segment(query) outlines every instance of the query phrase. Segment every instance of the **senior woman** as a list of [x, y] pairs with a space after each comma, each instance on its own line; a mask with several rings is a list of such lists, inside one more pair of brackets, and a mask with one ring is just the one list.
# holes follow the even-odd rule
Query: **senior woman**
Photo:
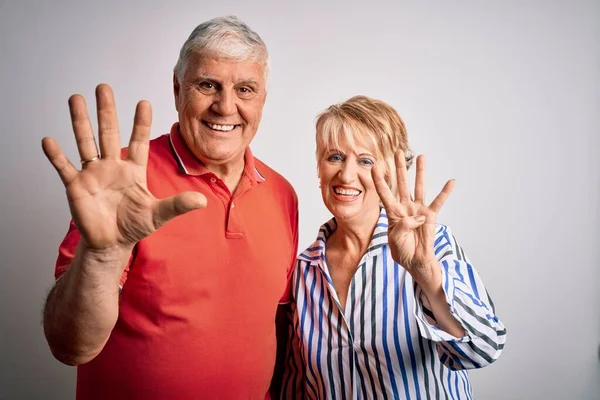
[[323, 111], [317, 121], [317, 160], [323, 202], [334, 217], [320, 228], [316, 241], [299, 256], [291, 278], [291, 321], [282, 388], [282, 398], [341, 399], [418, 399], [423, 398], [472, 399], [472, 390], [466, 370], [486, 366], [498, 358], [504, 346], [506, 330], [495, 314], [494, 306], [481, 280], [448, 227], [436, 223], [437, 215], [453, 188], [454, 180], [449, 181], [429, 206], [425, 202], [425, 161], [423, 156], [417, 157], [414, 197], [410, 194], [407, 172], [412, 160], [404, 124], [397, 112], [384, 102], [361, 96], [357, 96]]

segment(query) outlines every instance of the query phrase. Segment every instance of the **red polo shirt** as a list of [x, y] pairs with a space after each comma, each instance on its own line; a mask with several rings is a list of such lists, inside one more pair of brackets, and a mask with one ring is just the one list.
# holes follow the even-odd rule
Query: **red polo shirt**
[[[176, 218], [136, 245], [129, 264], [121, 280], [122, 290], [118, 320], [104, 349], [93, 361], [78, 367], [77, 396], [81, 399], [198, 399], [211, 398], [234, 399], [263, 399], [268, 390], [273, 371], [276, 347], [274, 319], [278, 303], [284, 294], [288, 273], [296, 257], [298, 232], [297, 198], [291, 185], [281, 176], [254, 157], [249, 149], [245, 152], [245, 167], [241, 181], [232, 196], [223, 182], [200, 163], [185, 146], [176, 123], [170, 133], [151, 141], [148, 165], [148, 188], [159, 199], [189, 190], [200, 191], [208, 198], [208, 207]], [[55, 274], [57, 278], [68, 268], [79, 239], [78, 230], [72, 224], [60, 248]]]

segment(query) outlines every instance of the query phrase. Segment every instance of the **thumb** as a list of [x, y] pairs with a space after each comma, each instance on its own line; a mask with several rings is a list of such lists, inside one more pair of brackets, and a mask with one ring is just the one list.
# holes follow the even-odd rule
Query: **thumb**
[[413, 230], [419, 227], [425, 223], [426, 219], [426, 217], [422, 215], [417, 215], [419, 216], [412, 216], [403, 218], [404, 221], [403, 221], [407, 229], [412, 230]]
[[178, 194], [174, 196], [159, 200], [155, 206], [153, 213], [155, 228], [158, 228], [175, 217], [200, 208], [205, 208], [207, 205], [207, 199], [201, 192], [187, 191]]

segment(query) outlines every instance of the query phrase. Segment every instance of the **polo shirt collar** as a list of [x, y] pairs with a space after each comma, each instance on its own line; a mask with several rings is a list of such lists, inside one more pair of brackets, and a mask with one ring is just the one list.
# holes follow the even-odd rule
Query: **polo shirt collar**
[[[181, 136], [178, 122], [173, 124], [169, 135], [171, 146], [175, 160], [181, 172], [188, 175], [199, 176], [207, 174], [213, 174], [213, 172], [206, 168], [193, 154], [189, 149]], [[258, 183], [262, 183], [266, 180], [265, 176], [255, 167], [255, 160], [249, 147], [245, 149], [244, 159], [245, 163], [244, 170], [244, 174], [252, 178]]]

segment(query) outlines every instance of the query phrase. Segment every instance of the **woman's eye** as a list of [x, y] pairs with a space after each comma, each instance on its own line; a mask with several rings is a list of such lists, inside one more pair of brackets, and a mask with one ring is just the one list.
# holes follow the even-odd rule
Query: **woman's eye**
[[337, 153], [336, 153], [329, 155], [328, 160], [328, 161], [333, 162], [338, 162], [343, 161], [343, 157], [339, 154]]
[[374, 165], [374, 161], [370, 159], [366, 158], [362, 158], [358, 160], [361, 165], [368, 166], [372, 166]]

